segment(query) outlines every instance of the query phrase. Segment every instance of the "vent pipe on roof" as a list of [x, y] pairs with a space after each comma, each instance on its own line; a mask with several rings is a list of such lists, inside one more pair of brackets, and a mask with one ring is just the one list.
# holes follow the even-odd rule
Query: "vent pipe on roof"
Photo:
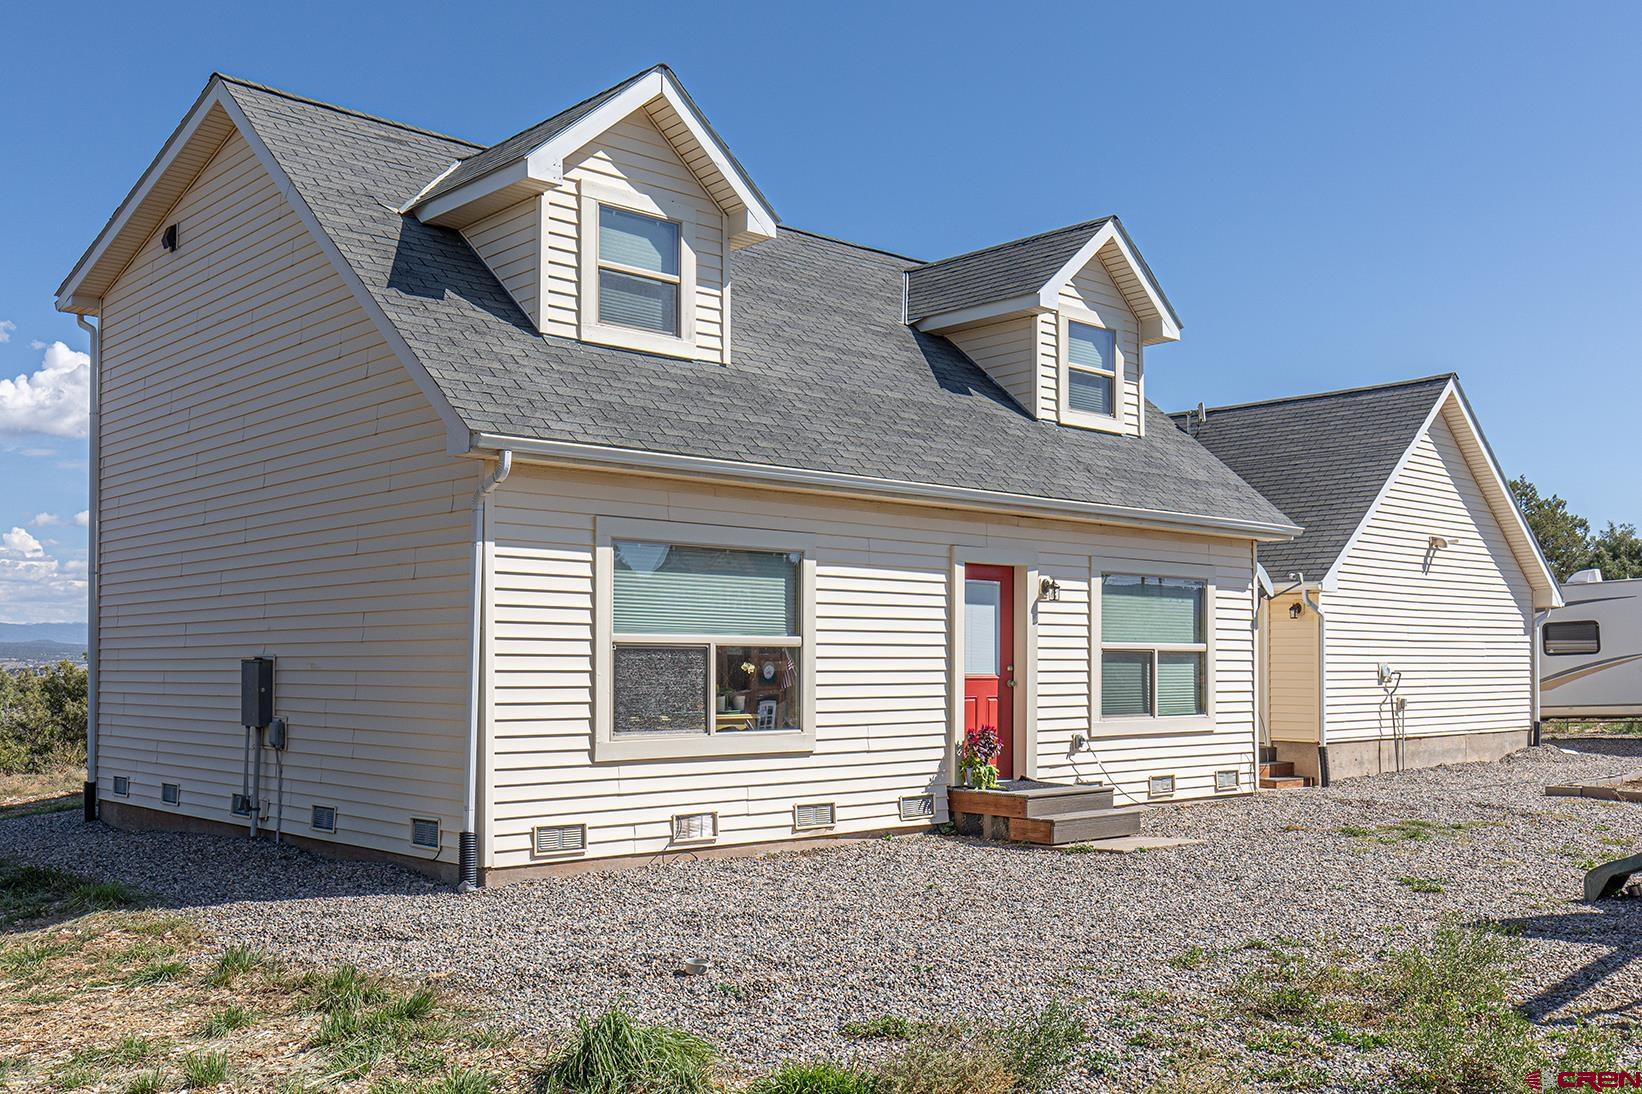
[[99, 392], [100, 386], [100, 325], [92, 325], [84, 315], [76, 314], [76, 323], [87, 332], [90, 342], [89, 425], [89, 490], [87, 518], [87, 584], [88, 606], [87, 635], [87, 714], [86, 737], [87, 747], [86, 776], [83, 788], [83, 817], [86, 822], [96, 821], [98, 813], [97, 770], [98, 691], [99, 567], [100, 435]]
[[466, 772], [464, 821], [459, 837], [459, 890], [466, 892], [478, 887], [478, 840], [476, 826], [481, 729], [483, 722], [481, 681], [483, 628], [486, 499], [510, 474], [513, 458], [512, 449], [501, 450], [496, 466], [475, 491], [473, 498], [473, 563], [470, 605], [470, 674], [468, 704], [468, 742]]

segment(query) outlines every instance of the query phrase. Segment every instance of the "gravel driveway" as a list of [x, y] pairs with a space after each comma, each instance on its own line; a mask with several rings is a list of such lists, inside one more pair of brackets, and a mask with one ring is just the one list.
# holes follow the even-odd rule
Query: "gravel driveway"
[[[1154, 991], [1185, 1000], [1230, 981], [1234, 961], [1183, 970], [1168, 962], [1192, 945], [1228, 951], [1251, 939], [1289, 938], [1359, 953], [1372, 951], [1398, 932], [1427, 930], [1447, 916], [1514, 921], [1524, 931], [1529, 958], [1521, 993], [1546, 1018], [1604, 1012], [1640, 1019], [1642, 900], [1579, 905], [1580, 861], [1642, 848], [1642, 805], [1543, 796], [1544, 785], [1615, 776], [1642, 768], [1642, 741], [1600, 739], [1527, 750], [1505, 760], [1349, 780], [1332, 787], [1151, 809], [1145, 832], [1203, 840], [1196, 847], [1122, 856], [991, 845], [935, 836], [902, 837], [750, 859], [667, 863], [621, 873], [522, 883], [460, 897], [395, 867], [321, 861], [300, 851], [215, 837], [119, 833], [63, 813], [0, 822], [0, 854], [128, 882], [189, 910], [221, 937], [312, 962], [353, 962], [398, 974], [442, 977], [527, 1030], [560, 1030], [577, 1014], [623, 999], [634, 1012], [708, 1033], [739, 1065], [760, 1066], [786, 1056], [848, 1052], [837, 1032], [840, 1021], [892, 1014], [914, 1017], [1013, 1015], [1056, 998], [1079, 999], [1101, 1026], [1102, 1049], [1133, 1058], [1117, 1019]], [[1341, 832], [1405, 820], [1445, 825], [1432, 838], [1385, 843]], [[698, 952], [716, 961], [711, 975], [686, 979], [673, 975], [681, 956]], [[1414, 892], [1399, 878], [1437, 879], [1442, 893]], [[1602, 979], [1577, 974], [1593, 962]]]

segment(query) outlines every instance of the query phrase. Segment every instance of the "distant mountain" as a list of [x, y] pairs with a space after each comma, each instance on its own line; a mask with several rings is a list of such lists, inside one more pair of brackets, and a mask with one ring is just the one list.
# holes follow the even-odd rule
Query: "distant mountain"
[[33, 662], [54, 662], [65, 660], [80, 662], [84, 660], [85, 645], [41, 640], [22, 642], [0, 640], [0, 662], [10, 661]]
[[73, 623], [0, 623], [0, 643], [21, 643], [43, 641], [64, 643], [84, 647], [87, 642], [88, 629], [85, 622]]

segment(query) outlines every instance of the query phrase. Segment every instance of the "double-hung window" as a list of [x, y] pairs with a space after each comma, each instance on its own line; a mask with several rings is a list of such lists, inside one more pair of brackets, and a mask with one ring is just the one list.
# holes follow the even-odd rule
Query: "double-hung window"
[[797, 552], [726, 548], [618, 538], [611, 543], [608, 722], [607, 738], [619, 756], [685, 755], [744, 750], [740, 743], [759, 738], [750, 750], [783, 750], [782, 738], [805, 734], [805, 642], [801, 626], [802, 556]]
[[1208, 627], [1208, 586], [1204, 580], [1151, 576], [1107, 575], [1102, 579], [1100, 610], [1101, 663], [1100, 688], [1102, 717], [1109, 719], [1203, 715], [1207, 713], [1209, 660]]
[[1116, 418], [1119, 393], [1114, 332], [1109, 329], [1074, 320], [1067, 320], [1065, 346], [1065, 403], [1067, 410], [1073, 414], [1098, 418]]
[[598, 321], [602, 324], [623, 327], [676, 337], [680, 335], [681, 258], [680, 229], [678, 222], [600, 203], [598, 207], [597, 290]]

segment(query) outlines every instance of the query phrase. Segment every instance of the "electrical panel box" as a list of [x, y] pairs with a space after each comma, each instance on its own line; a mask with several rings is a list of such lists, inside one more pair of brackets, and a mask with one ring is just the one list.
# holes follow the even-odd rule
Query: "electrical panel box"
[[241, 687], [242, 725], [258, 728], [267, 726], [273, 720], [274, 688], [274, 659], [265, 657], [241, 659]]

